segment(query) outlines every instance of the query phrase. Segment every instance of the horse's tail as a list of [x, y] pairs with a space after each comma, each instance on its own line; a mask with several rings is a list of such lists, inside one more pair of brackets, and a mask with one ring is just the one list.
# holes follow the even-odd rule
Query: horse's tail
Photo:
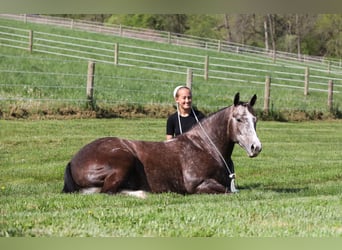
[[62, 192], [66, 193], [70, 193], [78, 191], [79, 189], [72, 176], [71, 169], [71, 165], [70, 161], [66, 167], [66, 168], [64, 176], [64, 186]]

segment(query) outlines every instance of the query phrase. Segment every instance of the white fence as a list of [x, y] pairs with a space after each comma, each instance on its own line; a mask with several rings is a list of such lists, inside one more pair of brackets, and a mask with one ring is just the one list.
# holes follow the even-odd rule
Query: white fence
[[335, 59], [316, 56], [301, 55], [279, 51], [267, 51], [266, 49], [242, 44], [223, 41], [214, 39], [199, 37], [176, 33], [139, 28], [120, 25], [113, 25], [81, 20], [40, 15], [18, 14], [0, 14], [0, 18], [5, 18], [18, 20], [35, 23], [51, 25], [78, 30], [82, 30], [90, 32], [103, 33], [103, 34], [144, 40], [190, 47], [223, 52], [246, 54], [253, 54], [277, 59], [278, 60], [297, 60], [302, 62], [315, 63], [320, 63], [329, 64], [333, 68], [335, 67], [341, 69], [342, 67], [342, 63], [341, 59], [337, 60]]
[[[195, 84], [210, 86], [211, 93], [198, 93], [198, 97], [202, 98], [204, 106], [210, 107], [217, 106], [219, 101], [226, 93], [220, 93], [222, 87], [226, 89], [246, 88], [258, 88], [256, 91], [263, 92], [265, 81], [265, 76], [271, 76], [273, 87], [301, 92], [302, 105], [305, 109], [316, 108], [307, 106], [315, 100], [309, 98], [304, 100], [303, 92], [308, 84], [308, 92], [328, 92], [328, 83], [331, 79], [334, 83], [334, 101], [336, 105], [341, 102], [342, 72], [340, 68], [318, 63], [305, 63], [297, 61], [278, 60], [274, 62], [268, 57], [253, 54], [225, 53], [213, 52], [209, 50], [192, 50], [193, 53], [170, 47], [166, 50], [149, 47], [114, 43], [110, 39], [106, 40], [82, 38], [66, 35], [29, 30], [0, 25], [0, 46], [30, 51], [34, 54], [37, 53], [55, 55], [66, 58], [68, 63], [75, 59], [78, 63], [93, 61], [114, 67], [118, 65], [127, 68], [147, 69], [157, 75], [161, 72], [180, 76], [176, 79], [185, 79], [187, 69], [192, 68]], [[34, 100], [43, 101], [71, 102], [76, 101], [84, 102], [85, 94], [76, 94], [69, 97], [67, 92], [73, 89], [77, 92], [81, 89], [85, 89], [84, 81], [87, 73], [74, 74], [70, 72], [59, 72], [69, 82], [71, 78], [81, 78], [69, 85], [60, 86], [56, 84], [48, 85], [44, 82], [28, 83], [35, 88], [28, 87], [28, 96], [9, 96], [0, 98], [4, 100], [33, 100], [29, 96], [33, 95]], [[162, 105], [169, 103], [169, 99], [158, 100], [158, 95], [168, 96], [171, 91], [173, 85], [179, 85], [179, 80], [177, 82], [167, 79], [160, 80], [169, 85], [163, 89], [159, 87], [154, 87], [159, 91], [145, 90], [150, 92], [140, 99], [134, 96], [135, 103], [142, 104], [154, 102]], [[123, 91], [117, 95], [127, 98], [113, 101], [105, 92], [115, 92], [114, 86], [104, 86], [100, 84], [95, 87], [98, 95], [103, 102], [111, 103], [115, 102], [120, 103], [131, 98], [123, 93], [131, 92], [133, 94], [144, 92], [136, 85], [131, 88], [126, 85], [119, 90]], [[12, 74], [53, 76], [54, 72], [47, 71], [43, 72], [25, 71], [18, 69], [13, 70], [0, 69], [1, 74]], [[44, 89], [53, 89], [66, 92], [55, 99], [44, 95]], [[296, 108], [290, 107], [286, 103], [291, 97], [283, 97], [279, 96], [277, 101], [277, 109]], [[1, 82], [1, 88], [23, 88], [21, 84]], [[142, 79], [138, 77], [132, 77], [129, 81], [123, 80], [125, 84], [130, 81], [152, 83], [155, 79]], [[210, 103], [205, 102], [205, 96], [218, 100]], [[108, 77], [109, 81], [119, 81], [120, 76]], [[58, 59], [58, 64], [63, 64], [63, 61]], [[97, 79], [106, 76], [96, 75]], [[18, 58], [18, 66], [22, 59]], [[156, 100], [151, 102], [151, 97]]]
[[[74, 106], [83, 105], [89, 101], [86, 92], [89, 74], [87, 70], [88, 62], [83, 60], [69, 59], [65, 60], [34, 56], [15, 56], [0, 54], [1, 63], [0, 72], [1, 77], [0, 84], [0, 109], [7, 109], [11, 103], [17, 106], [40, 108], [48, 106], [53, 109], [60, 106]], [[97, 63], [94, 77], [95, 85], [93, 89], [95, 102], [109, 107], [113, 105], [130, 104], [168, 106], [172, 105], [172, 89], [180, 83], [179, 79], [186, 79], [182, 76], [172, 80], [167, 77], [174, 74], [166, 75], [160, 72], [154, 72], [146, 77], [142, 77], [139, 72], [131, 72], [131, 67], [124, 67], [118, 70], [115, 74], [111, 74], [112, 64]], [[230, 82], [226, 83], [214, 80], [208, 81], [195, 79], [195, 102], [200, 104], [200, 108], [206, 107], [211, 110], [227, 105], [228, 97], [237, 91], [242, 91], [244, 96], [248, 93], [258, 93], [258, 107], [262, 108], [265, 83], [260, 81], [260, 85]], [[326, 110], [328, 93], [319, 92], [309, 97], [304, 97], [301, 89], [292, 89], [275, 86], [272, 81], [272, 87], [268, 109], [273, 110]], [[336, 90], [333, 98], [334, 108], [342, 102], [340, 93]], [[129, 70], [128, 74], [122, 73], [125, 69]]]
[[258, 84], [264, 84], [265, 75], [268, 75], [272, 77], [273, 86], [288, 88], [303, 88], [307, 81], [310, 83], [309, 91], [327, 91], [327, 85], [329, 80], [333, 80], [335, 84], [335, 92], [339, 93], [342, 83], [342, 70], [333, 70], [330, 68], [322, 68], [322, 65], [311, 64], [309, 68], [310, 73], [307, 80], [305, 81], [306, 67], [302, 62], [285, 61], [274, 63], [266, 58], [250, 55], [240, 55], [240, 58], [230, 56], [228, 53], [214, 53], [213, 56], [208, 55], [168, 50], [156, 49], [150, 47], [146, 47], [114, 43], [105, 41], [88, 39], [57, 34], [21, 29], [0, 25], [0, 45], [15, 48], [48, 54], [112, 64], [118, 64], [124, 66], [133, 66], [139, 68], [185, 75], [187, 68], [191, 68], [195, 76], [207, 79], [240, 82], [246, 82]]

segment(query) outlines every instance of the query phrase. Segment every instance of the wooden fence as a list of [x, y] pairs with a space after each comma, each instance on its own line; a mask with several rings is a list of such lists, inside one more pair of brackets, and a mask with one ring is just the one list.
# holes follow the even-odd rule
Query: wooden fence
[[[342, 85], [342, 72], [337, 68], [331, 67], [327, 68], [321, 64], [306, 64], [296, 61], [282, 61], [272, 62], [267, 58], [249, 54], [240, 55], [199, 50], [181, 50], [168, 47], [167, 49], [113, 42], [112, 39], [106, 39], [102, 37], [98, 39], [81, 38], [63, 34], [43, 32], [17, 28], [0, 25], [0, 46], [17, 49], [26, 50], [35, 55], [44, 54], [84, 61], [92, 61], [90, 68], [94, 72], [87, 72], [87, 102], [93, 104], [96, 97], [93, 89], [101, 89], [101, 86], [94, 86], [95, 65], [100, 64], [137, 68], [156, 72], [163, 72], [181, 76], [189, 86], [194, 80], [197, 84], [208, 85], [212, 91], [217, 86], [221, 87], [240, 86], [244, 85], [246, 89], [257, 85], [261, 88], [266, 88], [264, 92], [264, 104], [263, 109], [265, 113], [269, 112], [274, 104], [275, 88], [297, 91], [302, 91], [302, 100], [314, 93], [328, 93], [328, 101], [325, 100], [323, 105], [332, 110], [333, 106], [339, 105], [340, 96]], [[221, 98], [219, 93], [202, 93], [198, 95], [216, 95], [216, 99]], [[267, 91], [267, 85], [272, 86], [272, 98], [270, 88]], [[14, 100], [21, 97], [11, 97], [7, 99]], [[9, 71], [0, 69], [0, 72], [10, 73]], [[269, 78], [269, 84], [264, 78]], [[7, 84], [8, 87], [16, 85]], [[74, 88], [86, 88], [77, 86]], [[40, 96], [37, 100], [43, 100]], [[209, 106], [214, 104], [206, 104]]]
[[[93, 108], [99, 103], [109, 106], [119, 104], [158, 105], [171, 105], [172, 101], [171, 94], [174, 87], [180, 84], [180, 80], [170, 81], [167, 75], [156, 73], [158, 80], [141, 78], [138, 71], [133, 77], [130, 72], [129, 78], [122, 74], [120, 68], [115, 75], [111, 76], [104, 74], [104, 64], [110, 70], [112, 66], [101, 62], [73, 60], [65, 60], [42, 57], [33, 57], [2, 55], [0, 53], [1, 60], [6, 63], [1, 64], [0, 71], [2, 78], [0, 82], [0, 110], [12, 103], [21, 104], [25, 107], [40, 104], [45, 102], [55, 108], [54, 103], [78, 103]], [[334, 91], [334, 82], [330, 79], [327, 89], [327, 95], [321, 92], [306, 97], [298, 95], [285, 97], [273, 84], [271, 76], [265, 75], [263, 84], [256, 89], [251, 86], [252, 91], [245, 91], [240, 87], [233, 84], [219, 86], [212, 82], [194, 77], [192, 68], [187, 68], [183, 80], [189, 88], [194, 87], [196, 102], [200, 103], [202, 108], [205, 107], [214, 110], [227, 104], [225, 99], [237, 91], [242, 90], [244, 95], [257, 91], [260, 105], [265, 115], [273, 111], [290, 109], [299, 110], [326, 110], [333, 111], [341, 102], [341, 96]], [[152, 96], [159, 96], [158, 101], [152, 101]], [[286, 103], [284, 98], [290, 98], [292, 102]], [[74, 70], [74, 64], [77, 64], [77, 71]], [[273, 104], [278, 105], [275, 109]], [[315, 106], [310, 105], [315, 102]], [[299, 99], [294, 102], [295, 98]], [[295, 103], [303, 103], [298, 105]]]
[[[86, 89], [87, 99], [87, 103], [90, 103], [91, 107], [94, 107], [95, 99], [94, 94], [94, 90], [93, 92], [94, 86], [95, 66], [95, 62], [91, 61], [88, 62], [87, 83]], [[266, 75], [265, 82], [264, 99], [263, 112], [266, 116], [269, 115], [270, 108], [271, 92], [271, 77]], [[328, 93], [327, 106], [330, 111], [333, 111], [333, 81], [329, 79], [328, 88]], [[188, 68], [187, 71], [186, 82], [186, 86], [190, 88], [191, 89], [192, 88], [193, 80], [193, 73], [191, 68]]]
[[304, 96], [308, 95], [310, 91], [327, 91], [326, 87], [329, 80], [333, 80], [336, 85], [335, 92], [339, 93], [342, 83], [342, 70], [323, 69], [314, 65], [306, 66], [300, 63], [297, 64], [292, 61], [277, 63], [270, 62], [269, 59], [250, 55], [248, 56], [233, 57], [228, 54], [214, 53], [210, 55], [201, 53], [193, 53], [151, 48], [152, 47], [146, 47], [115, 43], [106, 41], [87, 39], [57, 34], [21, 29], [4, 26], [0, 26], [0, 39], [1, 45], [16, 48], [27, 49], [31, 52], [37, 52], [44, 53], [66, 57], [89, 60], [117, 65], [138, 67], [145, 69], [181, 74], [185, 74], [187, 68], [191, 68], [194, 76], [201, 77], [205, 79], [230, 81], [239, 82], [244, 81], [256, 84], [263, 84], [265, 75], [271, 75], [273, 82], [273, 86], [285, 88], [304, 89]]
[[238, 53], [251, 54], [273, 58], [277, 58], [277, 60], [298, 60], [302, 62], [325, 64], [331, 65], [328, 67], [342, 67], [342, 59], [337, 60], [335, 59], [316, 56], [302, 55], [295, 53], [290, 53], [279, 51], [270, 51], [263, 48], [236, 43], [201, 37], [169, 32], [119, 25], [113, 25], [96, 22], [49, 16], [44, 15], [14, 14], [0, 14], [0, 17], [9, 19], [20, 20], [24, 22], [29, 22], [62, 27], [77, 30], [100, 33], [110, 35], [137, 39], [170, 44], [208, 50], [231, 53]]

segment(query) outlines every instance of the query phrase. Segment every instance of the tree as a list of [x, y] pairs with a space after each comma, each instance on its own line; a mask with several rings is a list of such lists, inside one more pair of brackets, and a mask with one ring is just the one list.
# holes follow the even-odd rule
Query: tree
[[255, 33], [255, 27], [253, 27], [253, 25], [254, 19], [252, 14], [238, 14], [236, 17], [235, 21], [235, 25], [236, 33], [235, 31], [236, 37], [238, 42], [244, 44], [248, 44], [248, 41], [250, 41], [253, 35], [254, 37]]
[[233, 42], [232, 34], [231, 30], [230, 21], [230, 16], [227, 14], [223, 14], [223, 22], [220, 22], [220, 18], [218, 18], [217, 25], [215, 28], [215, 30], [219, 31], [221, 35], [222, 40], [226, 40], [228, 42]]
[[154, 16], [155, 24], [155, 28], [159, 30], [170, 31], [168, 32], [179, 33], [185, 33], [188, 29], [187, 23], [188, 17], [187, 15], [183, 14], [164, 14], [162, 15], [156, 15]]
[[268, 35], [268, 27], [267, 22], [268, 24], [267, 17], [268, 16], [264, 16], [263, 24], [264, 26], [264, 33], [265, 49], [267, 53], [269, 50]]
[[321, 54], [330, 56], [341, 57], [342, 55], [342, 14], [323, 14], [318, 17], [316, 30], [315, 32], [317, 36], [321, 39], [324, 44], [324, 46], [320, 52]]
[[276, 52], [276, 41], [275, 24], [274, 15], [270, 14], [267, 14], [267, 18], [269, 30], [270, 35], [272, 44], [273, 58], [273, 60], [275, 60]]
[[232, 35], [230, 25], [229, 16], [228, 14], [224, 14], [224, 26], [226, 30], [227, 34], [227, 42], [231, 42], [232, 40]]
[[266, 51], [270, 50], [274, 51], [279, 50], [298, 54], [299, 59], [303, 53], [313, 55], [322, 55], [342, 57], [342, 14], [287, 14], [283, 15], [277, 14], [268, 14], [264, 15], [256, 14], [219, 14], [215, 15], [199, 14], [138, 14], [110, 15], [97, 15], [67, 15], [70, 17], [85, 18], [88, 20], [106, 20], [110, 23], [168, 31], [181, 34], [185, 34], [234, 42], [261, 47], [265, 47]]
[[219, 22], [217, 18], [213, 15], [189, 15], [188, 17], [187, 24], [188, 30], [187, 28], [186, 34], [196, 36], [218, 39], [222, 39], [222, 36], [217, 28], [219, 26]]
[[[287, 25], [286, 29], [286, 33], [283, 39], [284, 45], [282, 49], [292, 53], [297, 53], [299, 60], [302, 56], [302, 46], [305, 45], [306, 38], [313, 30], [317, 16], [312, 14], [288, 14], [283, 17]], [[308, 52], [306, 49], [306, 53]]]
[[107, 23], [114, 24], [121, 24], [126, 26], [130, 26], [144, 28], [150, 28], [154, 29], [154, 20], [153, 15], [145, 14], [124, 14], [120, 15], [113, 15], [108, 19]]
[[264, 42], [264, 33], [263, 18], [261, 15], [251, 14], [233, 14], [229, 16], [230, 41], [254, 46], [263, 46]]
[[55, 16], [63, 17], [67, 18], [74, 19], [86, 20], [91, 21], [98, 22], [102, 23], [108, 21], [106, 20], [112, 16], [109, 14], [55, 14], [51, 16]]
[[113, 15], [109, 18], [107, 22], [113, 24], [120, 24], [128, 26], [132, 26], [136, 27], [153, 29], [158, 30], [162, 30], [177, 33], [182, 33], [186, 32], [187, 28], [186, 23], [187, 19], [187, 15], [183, 14], [154, 14], [156, 15], [148, 14], [126, 14], [124, 15]]

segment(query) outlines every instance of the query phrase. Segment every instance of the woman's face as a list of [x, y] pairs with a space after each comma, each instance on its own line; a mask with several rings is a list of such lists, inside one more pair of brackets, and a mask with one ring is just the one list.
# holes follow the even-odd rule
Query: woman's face
[[191, 109], [192, 102], [192, 98], [191, 91], [189, 89], [185, 88], [182, 88], [178, 90], [177, 94], [175, 99], [179, 106], [181, 108], [185, 110]]

